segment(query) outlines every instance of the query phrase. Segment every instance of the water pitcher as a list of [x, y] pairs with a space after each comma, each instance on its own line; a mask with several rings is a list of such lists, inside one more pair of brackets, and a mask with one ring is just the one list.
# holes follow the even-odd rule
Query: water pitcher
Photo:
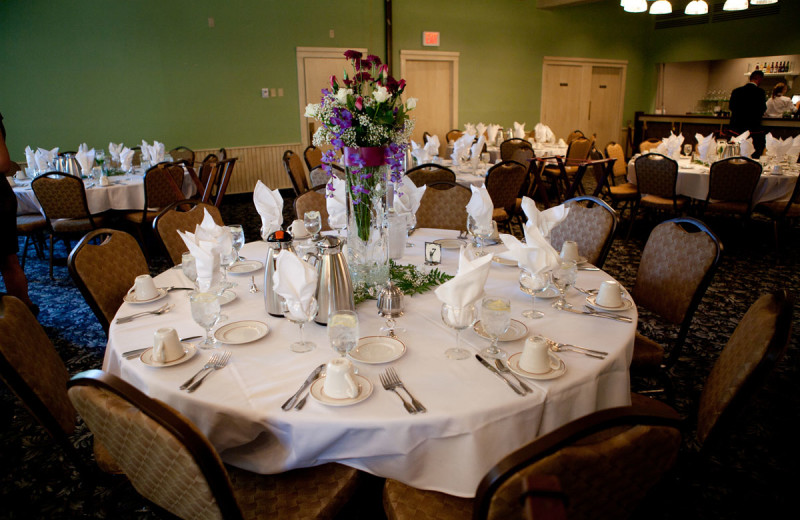
[[319, 308], [315, 321], [320, 324], [327, 325], [328, 315], [338, 310], [355, 310], [352, 280], [344, 253], [342, 251], [342, 243], [339, 238], [332, 236], [325, 236], [317, 244], [317, 253], [308, 253], [303, 258], [316, 267], [318, 275], [318, 282], [316, 296]]

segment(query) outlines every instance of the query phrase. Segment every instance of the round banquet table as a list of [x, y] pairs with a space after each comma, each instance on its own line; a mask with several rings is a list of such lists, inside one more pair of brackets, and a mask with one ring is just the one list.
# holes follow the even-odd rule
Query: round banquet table
[[[105, 187], [99, 186], [98, 182], [94, 180], [94, 185], [86, 188], [87, 206], [91, 214], [97, 214], [111, 210], [141, 210], [144, 206], [144, 175], [133, 175], [129, 177], [123, 176], [115, 176], [109, 177], [110, 185]], [[41, 206], [32, 189], [30, 179], [20, 181], [15, 179], [16, 185], [13, 189], [17, 198], [17, 215], [41, 213]], [[190, 197], [196, 192], [196, 188], [188, 172], [185, 176], [181, 188], [186, 197]], [[89, 186], [93, 183], [87, 179], [83, 181], [85, 186]]]
[[[336, 357], [327, 340], [326, 328], [315, 323], [306, 325], [306, 337], [318, 345], [310, 354], [291, 353], [288, 344], [298, 336], [298, 325], [266, 314], [261, 293], [249, 293], [249, 275], [229, 276], [238, 282], [236, 299], [221, 308], [229, 323], [240, 320], [258, 320], [267, 324], [270, 332], [260, 340], [240, 345], [221, 345], [233, 353], [228, 366], [211, 374], [196, 392], [189, 394], [177, 388], [205, 364], [210, 351], [201, 351], [185, 363], [163, 368], [150, 367], [138, 359], [122, 359], [121, 352], [150, 345], [158, 327], [174, 326], [182, 338], [199, 334], [203, 330], [191, 320], [187, 291], [170, 292], [164, 300], [142, 305], [122, 304], [118, 316], [157, 308], [166, 301], [177, 304], [169, 314], [143, 317], [119, 326], [112, 322], [103, 368], [182, 412], [207, 436], [227, 464], [267, 474], [334, 461], [417, 487], [465, 497], [473, 497], [480, 479], [501, 457], [570, 421], [600, 409], [630, 404], [629, 368], [637, 319], [636, 307], [622, 313], [634, 319], [628, 323], [568, 313], [550, 307], [551, 300], [537, 300], [537, 308], [546, 312], [541, 320], [527, 320], [519, 315], [531, 305], [531, 298], [519, 290], [517, 268], [493, 262], [485, 289], [487, 295], [502, 295], [512, 300], [512, 318], [525, 323], [529, 335], [536, 332], [557, 341], [609, 352], [604, 360], [569, 352], [558, 353], [567, 366], [565, 374], [553, 380], [526, 380], [533, 392], [521, 398], [473, 357], [459, 361], [448, 359], [443, 352], [455, 344], [455, 333], [441, 323], [440, 304], [433, 291], [405, 298], [405, 314], [397, 323], [407, 331], [397, 333], [408, 349], [394, 362], [376, 365], [355, 363], [359, 372], [374, 385], [370, 397], [349, 407], [330, 407], [310, 398], [302, 411], [280, 409], [316, 366]], [[409, 389], [427, 407], [428, 413], [409, 415], [396, 395], [381, 388], [378, 374], [391, 365]], [[409, 238], [414, 245], [399, 262], [421, 265], [425, 241], [455, 237], [456, 231], [420, 229]], [[358, 305], [361, 336], [377, 335], [384, 321], [377, 316], [374, 300]], [[578, 286], [595, 288], [610, 277], [602, 271], [579, 271]], [[179, 269], [170, 269], [156, 277], [157, 286], [189, 285]], [[462, 332], [462, 345], [477, 351], [489, 343], [470, 329]], [[454, 275], [458, 261], [458, 249], [443, 249], [441, 269]], [[243, 257], [264, 259], [268, 247], [261, 241], [244, 246]], [[499, 344], [511, 355], [523, 349], [524, 339]], [[585, 297], [572, 288], [566, 298], [580, 310]], [[263, 268], [254, 275], [259, 288], [263, 290]]]

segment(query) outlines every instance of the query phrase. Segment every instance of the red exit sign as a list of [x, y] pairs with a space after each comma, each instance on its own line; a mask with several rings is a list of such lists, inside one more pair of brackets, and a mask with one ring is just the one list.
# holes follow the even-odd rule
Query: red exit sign
[[426, 30], [423, 34], [423, 46], [440, 46], [440, 32], [427, 32]]

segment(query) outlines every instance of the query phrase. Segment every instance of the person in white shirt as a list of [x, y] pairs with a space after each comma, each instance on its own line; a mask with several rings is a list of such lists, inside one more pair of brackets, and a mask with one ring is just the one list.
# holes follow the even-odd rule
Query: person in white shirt
[[797, 111], [798, 107], [792, 103], [791, 98], [782, 95], [786, 92], [787, 85], [781, 82], [774, 87], [772, 95], [767, 102], [767, 109], [764, 115], [767, 117], [782, 117], [785, 112], [793, 112]]

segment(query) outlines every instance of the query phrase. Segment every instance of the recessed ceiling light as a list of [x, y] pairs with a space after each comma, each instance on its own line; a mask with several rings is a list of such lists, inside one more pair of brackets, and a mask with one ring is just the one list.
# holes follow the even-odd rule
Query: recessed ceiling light
[[685, 15], [700, 15], [708, 13], [708, 5], [705, 0], [692, 0], [687, 5], [685, 9]]
[[735, 11], [744, 10], [748, 8], [748, 0], [726, 0], [722, 10], [729, 11]]
[[750, 3], [754, 5], [762, 5], [773, 4], [778, 2], [778, 0], [750, 0]]
[[658, 0], [652, 4], [650, 8], [649, 13], [653, 15], [664, 14], [668, 14], [672, 12], [672, 6], [668, 0]]
[[648, 8], [646, 0], [622, 0], [621, 4], [626, 12], [638, 13], [642, 12], [646, 12]]

